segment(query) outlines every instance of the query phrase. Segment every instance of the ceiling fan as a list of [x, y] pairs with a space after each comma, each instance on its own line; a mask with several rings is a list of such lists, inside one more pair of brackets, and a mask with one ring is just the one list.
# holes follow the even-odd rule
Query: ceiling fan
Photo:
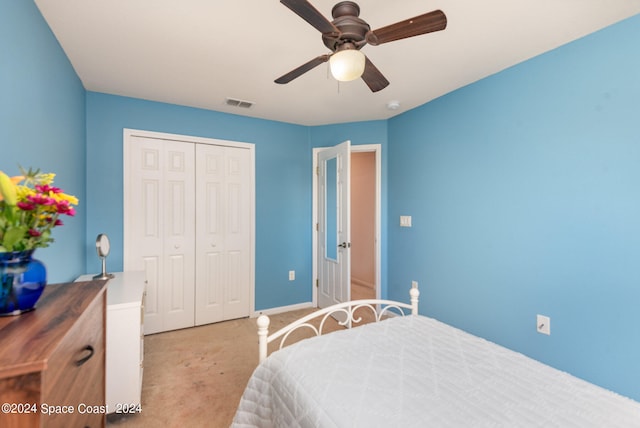
[[379, 91], [390, 84], [384, 76], [360, 50], [364, 45], [369, 44], [375, 46], [393, 41], [437, 31], [445, 30], [447, 23], [447, 18], [441, 10], [437, 10], [430, 12], [374, 30], [363, 20], [359, 18], [360, 8], [354, 1], [341, 1], [332, 8], [333, 22], [327, 19], [306, 0], [281, 0], [282, 3], [322, 33], [322, 41], [333, 53], [319, 56], [276, 79], [274, 83], [285, 84], [325, 62], [329, 61], [332, 74], [338, 81], [348, 81], [361, 77], [373, 93]]

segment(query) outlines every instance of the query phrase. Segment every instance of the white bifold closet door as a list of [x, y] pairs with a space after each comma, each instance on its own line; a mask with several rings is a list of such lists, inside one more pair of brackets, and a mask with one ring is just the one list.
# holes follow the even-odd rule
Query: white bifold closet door
[[131, 254], [128, 259], [135, 262], [125, 269], [144, 269], [146, 282], [145, 323], [145, 334], [194, 326], [195, 270], [195, 145], [172, 141], [134, 137], [130, 145], [130, 166], [131, 180], [127, 184], [131, 186], [129, 202], [125, 215], [130, 225], [125, 247]]
[[198, 325], [242, 317], [249, 315], [249, 290], [247, 286], [250, 282], [250, 170], [250, 153], [247, 149], [197, 144], [196, 149], [196, 169], [197, 173], [196, 188], [196, 283], [195, 324]]
[[144, 270], [146, 274], [145, 333], [148, 334], [247, 316], [250, 312], [251, 263], [250, 224], [252, 162], [249, 149], [211, 145], [144, 137], [130, 136], [128, 143], [128, 161], [125, 173], [127, 201], [125, 205], [125, 270]]

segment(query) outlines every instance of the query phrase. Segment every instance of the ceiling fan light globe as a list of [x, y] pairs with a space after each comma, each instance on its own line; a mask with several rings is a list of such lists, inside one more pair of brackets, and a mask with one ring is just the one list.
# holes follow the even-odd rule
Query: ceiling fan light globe
[[346, 49], [333, 54], [329, 60], [331, 72], [334, 78], [339, 81], [345, 82], [354, 80], [362, 76], [365, 66], [365, 55], [360, 51], [353, 49]]

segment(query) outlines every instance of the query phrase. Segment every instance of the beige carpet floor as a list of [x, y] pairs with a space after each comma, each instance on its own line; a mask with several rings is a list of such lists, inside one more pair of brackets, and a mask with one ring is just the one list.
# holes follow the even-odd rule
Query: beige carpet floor
[[[106, 426], [127, 428], [132, 427], [202, 427], [225, 428], [230, 425], [243, 391], [258, 361], [256, 319], [245, 318], [197, 327], [145, 336], [144, 366], [141, 413], [132, 415], [108, 415]], [[271, 316], [271, 333], [313, 310], [305, 309]], [[361, 287], [353, 287], [351, 299], [372, 298], [371, 290]], [[328, 326], [328, 331], [340, 328], [335, 322]], [[287, 341], [293, 343], [305, 335], [298, 335]], [[270, 352], [276, 348], [272, 345]]]

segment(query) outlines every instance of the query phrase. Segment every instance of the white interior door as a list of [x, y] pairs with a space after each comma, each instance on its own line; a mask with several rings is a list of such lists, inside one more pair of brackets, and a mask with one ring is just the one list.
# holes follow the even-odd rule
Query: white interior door
[[322, 308], [338, 303], [350, 300], [350, 146], [351, 142], [347, 141], [330, 148], [318, 152], [318, 237], [317, 241], [318, 273], [318, 306]]
[[127, 239], [135, 245], [127, 245], [128, 270], [144, 270], [146, 277], [145, 334], [193, 326], [194, 320], [194, 268], [195, 264], [194, 245], [194, 146], [178, 142], [133, 136], [128, 147], [131, 164], [127, 183], [132, 187], [128, 203], [130, 227], [126, 231]]
[[251, 235], [251, 154], [249, 149], [199, 144], [196, 147], [196, 167], [198, 178], [196, 184], [196, 307], [195, 322], [198, 325], [243, 317], [250, 315], [251, 259], [250, 239]]

